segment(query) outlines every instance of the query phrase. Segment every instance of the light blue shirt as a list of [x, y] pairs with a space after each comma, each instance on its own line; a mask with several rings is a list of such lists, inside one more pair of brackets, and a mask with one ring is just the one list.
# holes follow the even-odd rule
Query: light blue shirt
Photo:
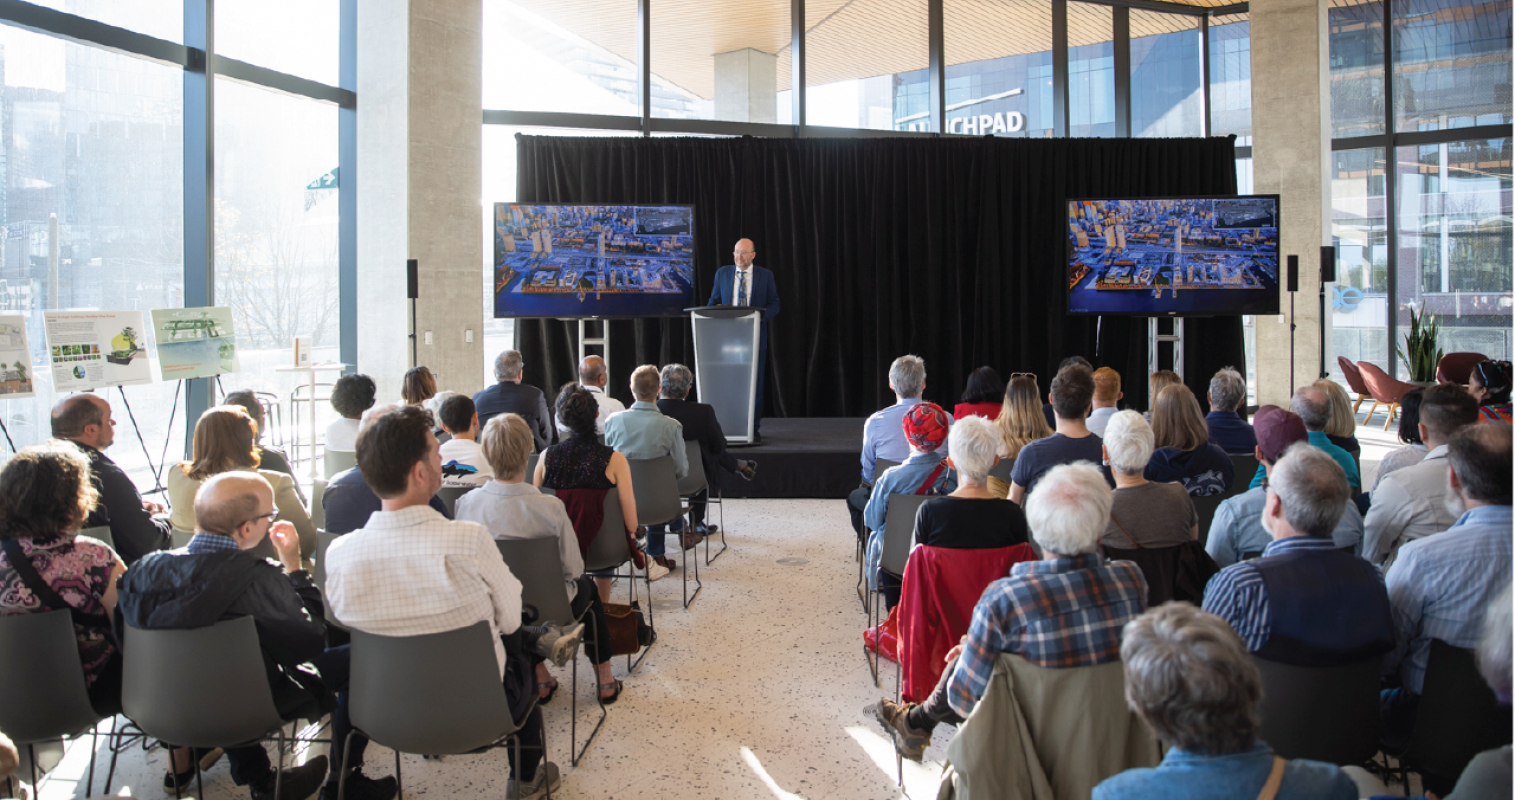
[[[914, 494], [943, 460], [944, 454], [939, 450], [934, 452], [911, 455], [900, 465], [885, 471], [875, 483], [864, 511], [865, 524], [871, 531], [865, 554], [866, 571], [871, 589], [877, 590], [877, 573], [881, 560], [888, 499], [891, 494]], [[954, 470], [944, 468], [935, 485], [938, 492], [944, 494], [954, 491], [958, 487]]]
[[1385, 657], [1385, 675], [1398, 671], [1405, 688], [1420, 695], [1432, 639], [1440, 639], [1456, 647], [1472, 650], [1480, 638], [1484, 614], [1511, 580], [1512, 506], [1481, 506], [1465, 512], [1449, 530], [1405, 544], [1385, 577], [1396, 631], [1396, 648]]
[[[1218, 566], [1222, 568], [1241, 561], [1244, 553], [1263, 551], [1274, 539], [1264, 528], [1261, 520], [1266, 498], [1266, 489], [1259, 486], [1224, 501], [1216, 510], [1205, 547]], [[1333, 544], [1338, 549], [1351, 547], [1354, 555], [1361, 555], [1364, 530], [1363, 518], [1354, 503], [1348, 502], [1333, 533]]]
[[[864, 482], [871, 484], [875, 481], [876, 473], [875, 467], [877, 459], [881, 458], [902, 463], [909, 457], [910, 445], [903, 432], [903, 418], [911, 407], [922, 402], [920, 398], [907, 398], [874, 413], [865, 421], [863, 446], [861, 456], [861, 475]], [[941, 450], [945, 453], [945, 441]]]
[[[1351, 454], [1332, 442], [1325, 432], [1308, 432], [1308, 442], [1326, 453], [1342, 467], [1352, 489], [1357, 490], [1361, 487], [1360, 474], [1356, 463]], [[1266, 471], [1260, 463], [1249, 488], [1259, 487], [1266, 476]]]
[[610, 415], [605, 422], [605, 443], [628, 459], [637, 460], [649, 460], [668, 455], [673, 457], [677, 479], [684, 479], [688, 474], [687, 453], [680, 422], [662, 414], [654, 402], [637, 401], [625, 411]]
[[1119, 411], [1115, 408], [1097, 408], [1092, 410], [1086, 421], [1086, 426], [1091, 433], [1103, 438], [1109, 421], [1111, 417]]
[[[1132, 769], [1105, 780], [1093, 790], [1093, 800], [1256, 800], [1272, 770], [1274, 754], [1266, 744], [1259, 742], [1249, 750], [1234, 754], [1212, 755], [1185, 752], [1176, 747], [1170, 748], [1157, 768]], [[1297, 759], [1287, 761], [1277, 797], [1292, 800], [1357, 800], [1359, 793], [1353, 780], [1337, 766], [1312, 760]]]

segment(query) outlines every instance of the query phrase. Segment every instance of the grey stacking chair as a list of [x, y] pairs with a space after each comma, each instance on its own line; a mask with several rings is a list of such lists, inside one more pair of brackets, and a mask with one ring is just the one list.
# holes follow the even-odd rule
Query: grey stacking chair
[[881, 476], [886, 470], [900, 465], [901, 462], [895, 461], [888, 459], [878, 458], [875, 462], [874, 482], [877, 482], [879, 476]]
[[[639, 526], [663, 525], [681, 517], [687, 512], [681, 501], [679, 485], [672, 456], [664, 456], [654, 459], [628, 459], [636, 503]], [[683, 580], [684, 608], [688, 609], [702, 588], [698, 573], [699, 559], [697, 553], [695, 558], [684, 558], [684, 567], [681, 571]], [[696, 587], [692, 596], [688, 590], [690, 564], [694, 566], [694, 580]]]
[[[278, 752], [275, 796], [281, 795], [285, 747], [284, 723], [274, 703], [253, 618], [246, 615], [197, 629], [150, 630], [128, 627], [122, 644], [124, 657], [122, 701], [124, 712], [146, 735], [185, 747], [210, 748], [233, 746], [277, 736]], [[197, 797], [205, 796], [197, 773]]]
[[[497, 546], [510, 571], [523, 583], [522, 602], [537, 609], [540, 622], [568, 623], [584, 621], [586, 629], [594, 623], [587, 619], [588, 605], [583, 614], [575, 615], [563, 581], [564, 572], [557, 537], [496, 539]], [[578, 764], [603, 725], [607, 715], [605, 706], [600, 704], [601, 716], [582, 748], [578, 748], [576, 735], [577, 717], [577, 687], [578, 659], [574, 658], [572, 671], [571, 718], [571, 759], [574, 766]]]
[[[887, 572], [902, 577], [914, 539], [916, 513], [922, 503], [931, 496], [925, 495], [903, 494], [891, 494], [888, 501], [880, 565]], [[871, 604], [869, 626], [875, 628], [875, 638], [882, 624], [880, 604], [880, 592], [874, 591]], [[870, 652], [865, 643], [864, 648], [874, 682], [877, 687], [879, 666], [877, 657]]]
[[337, 620], [330, 606], [329, 602], [325, 602], [327, 579], [326, 554], [330, 546], [340, 535], [317, 529], [318, 542], [312, 572], [313, 581], [322, 594], [325, 617], [328, 624], [345, 631], [348, 629]]
[[[514, 739], [514, 761], [519, 775], [520, 754], [519, 725], [513, 720], [501, 680], [489, 623], [481, 621], [470, 626], [440, 633], [406, 637], [391, 637], [352, 630], [349, 706], [354, 731], [366, 734], [372, 742], [391, 748], [395, 754], [396, 782], [402, 781], [400, 753], [447, 755], [466, 753]], [[342, 764], [339, 800], [344, 800], [347, 763]], [[351, 753], [350, 738], [343, 755]], [[401, 782], [398, 796], [404, 796]]]
[[455, 508], [458, 498], [478, 487], [470, 486], [443, 486], [438, 490], [437, 495], [443, 502], [447, 509], [449, 514], [455, 517]]
[[720, 523], [718, 525], [718, 533], [723, 543], [713, 558], [710, 554], [709, 536], [705, 536], [705, 563], [707, 567], [729, 548], [725, 540], [725, 531], [723, 505], [717, 495], [718, 486], [710, 482], [704, 468], [701, 443], [696, 440], [687, 440], [686, 451], [689, 468], [688, 476], [678, 482], [679, 494], [687, 501], [702, 490], [706, 492], [706, 507], [707, 521], [711, 503], [722, 506]]
[[325, 479], [328, 481], [337, 474], [357, 466], [356, 452], [326, 449], [323, 456]]
[[1012, 474], [1015, 462], [1015, 458], [1002, 458], [995, 466], [990, 469], [988, 475], [996, 478], [1008, 484], [1012, 482]]
[[[636, 585], [638, 580], [629, 545], [625, 533], [622, 509], [617, 490], [613, 488], [605, 494], [602, 525], [585, 554], [586, 571], [592, 573], [611, 573], [602, 577], [627, 578], [629, 586], [628, 603], [635, 603], [637, 598]], [[650, 593], [650, 583], [643, 572], [649, 602], [646, 609], [648, 625], [653, 634], [653, 644], [657, 640]], [[634, 660], [627, 654], [627, 672], [631, 672], [639, 665], [650, 648], [651, 644]], [[627, 566], [627, 573], [615, 572], [623, 565]]]
[[81, 529], [77, 535], [91, 537], [101, 541], [114, 550], [115, 546], [111, 529], [108, 525]]
[[[94, 710], [90, 701], [71, 614], [67, 609], [36, 613], [0, 616], [0, 686], [8, 687], [0, 693], [0, 728], [19, 745], [27, 749], [34, 795], [40, 795], [34, 744], [91, 733], [91, 756], [85, 796], [93, 795], [94, 761], [99, 734], [96, 727], [103, 719], [114, 716], [116, 709]], [[117, 755], [113, 750], [103, 792], [108, 793]]]

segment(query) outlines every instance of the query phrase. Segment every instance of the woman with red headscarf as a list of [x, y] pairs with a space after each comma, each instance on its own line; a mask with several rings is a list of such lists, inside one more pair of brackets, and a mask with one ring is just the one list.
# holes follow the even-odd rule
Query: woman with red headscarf
[[944, 460], [951, 417], [943, 409], [933, 403], [923, 402], [911, 407], [902, 420], [905, 437], [910, 444], [910, 455], [903, 463], [886, 471], [876, 479], [864, 512], [864, 522], [871, 532], [866, 549], [865, 570], [872, 588], [882, 593], [890, 609], [899, 602], [901, 577], [888, 574], [880, 569], [888, 500], [891, 494], [942, 495], [957, 489], [956, 474]]

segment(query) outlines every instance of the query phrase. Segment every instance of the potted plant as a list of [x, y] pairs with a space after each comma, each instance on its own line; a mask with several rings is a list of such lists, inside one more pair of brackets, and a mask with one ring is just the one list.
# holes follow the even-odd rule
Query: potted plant
[[1412, 305], [1410, 309], [1410, 326], [1405, 338], [1403, 347], [1397, 348], [1398, 356], [1405, 362], [1410, 378], [1410, 382], [1421, 385], [1430, 385], [1435, 382], [1436, 368], [1443, 354], [1437, 343], [1439, 336], [1439, 321], [1428, 311], [1422, 311], [1418, 316]]

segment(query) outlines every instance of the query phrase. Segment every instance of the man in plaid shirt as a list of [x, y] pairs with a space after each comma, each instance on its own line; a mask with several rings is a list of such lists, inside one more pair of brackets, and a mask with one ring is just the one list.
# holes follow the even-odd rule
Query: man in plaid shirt
[[977, 604], [967, 637], [947, 655], [949, 663], [931, 696], [922, 704], [898, 704], [886, 698], [875, 707], [875, 714], [905, 757], [920, 760], [937, 723], [960, 724], [983, 695], [1000, 653], [1016, 653], [1037, 666], [1052, 668], [1092, 666], [1118, 660], [1123, 626], [1146, 610], [1147, 584], [1138, 566], [1127, 561], [1108, 561], [1099, 551], [1100, 539], [1109, 519], [1113, 494], [1098, 467], [1082, 462], [1050, 469], [1038, 482], [1026, 502], [1026, 519], [1044, 554], [1042, 561], [1014, 564], [1010, 576], [990, 584]]

